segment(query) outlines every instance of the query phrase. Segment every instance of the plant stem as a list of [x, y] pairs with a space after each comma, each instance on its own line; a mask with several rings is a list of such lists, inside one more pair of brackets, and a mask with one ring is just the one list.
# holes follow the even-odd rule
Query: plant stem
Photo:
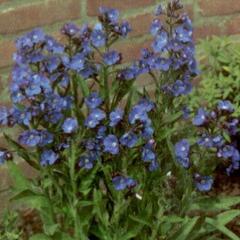
[[75, 173], [76, 155], [76, 149], [74, 143], [75, 142], [72, 142], [70, 151], [70, 180], [73, 193], [72, 198], [71, 207], [74, 223], [74, 239], [79, 240], [85, 240], [86, 238], [82, 231], [82, 229], [79, 216], [77, 207], [78, 201], [78, 200], [77, 181]]
[[110, 96], [109, 91], [108, 76], [108, 72], [106, 67], [103, 67], [103, 74], [104, 86], [104, 90], [106, 102], [106, 108], [107, 112], [109, 112], [110, 104]]

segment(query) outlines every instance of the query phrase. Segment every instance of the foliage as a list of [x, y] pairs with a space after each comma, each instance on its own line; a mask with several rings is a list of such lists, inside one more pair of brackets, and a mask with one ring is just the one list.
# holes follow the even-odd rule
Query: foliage
[[[183, 118], [182, 104], [175, 105], [180, 96], [189, 94], [192, 88], [191, 80], [198, 73], [192, 36], [192, 24], [187, 15], [181, 13], [182, 6], [178, 0], [168, 2], [166, 8], [158, 7], [150, 31], [153, 36], [153, 42], [150, 49], [143, 49], [140, 59], [126, 66], [121, 65], [121, 54], [114, 50], [115, 41], [128, 35], [131, 26], [126, 22], [119, 22], [119, 13], [116, 9], [100, 8], [99, 22], [92, 28], [86, 25], [81, 28], [69, 22], [61, 29], [66, 41], [61, 44], [38, 28], [16, 40], [17, 51], [14, 56], [15, 64], [12, 73], [11, 95], [13, 104], [11, 109], [1, 108], [0, 125], [19, 126], [22, 130], [17, 140], [5, 134], [10, 149], [0, 149], [0, 163], [7, 163], [14, 183], [12, 200], [38, 210], [43, 223], [43, 233], [32, 236], [30, 240], [46, 239], [71, 240], [99, 239], [104, 240], [155, 239], [202, 239], [221, 231], [233, 240], [238, 238], [225, 226], [240, 213], [229, 211], [229, 207], [239, 203], [240, 199], [220, 199], [222, 206], [215, 210], [213, 218], [208, 217], [200, 200], [209, 206], [216, 206], [218, 200], [200, 199], [201, 193], [211, 189], [213, 181], [211, 175], [201, 176], [198, 168], [190, 167], [190, 151], [193, 144], [182, 138], [186, 132], [178, 129], [175, 124]], [[32, 181], [26, 178], [13, 160], [15, 153], [38, 171], [38, 177]], [[141, 74], [147, 74], [153, 79], [155, 86], [153, 93], [145, 87], [138, 89], [137, 80]], [[200, 209], [203, 213], [199, 215], [194, 214]], [[228, 209], [223, 214], [219, 211]]]
[[3, 240], [17, 240], [21, 239], [22, 234], [21, 234], [20, 230], [17, 229], [18, 221], [19, 220], [18, 215], [17, 213], [13, 211], [11, 212], [7, 210], [8, 211], [5, 211], [2, 217], [3, 220], [2, 221], [0, 224], [0, 239]]
[[198, 46], [198, 57], [200, 62], [201, 74], [201, 80], [199, 86], [193, 90], [188, 99], [188, 102], [191, 108], [195, 108], [202, 104], [206, 104], [210, 107], [214, 107], [218, 101], [222, 99], [231, 101], [233, 103], [235, 110], [235, 116], [239, 116], [240, 112], [239, 103], [240, 101], [238, 92], [239, 90], [239, 78], [240, 70], [239, 66], [240, 62], [240, 44], [229, 37], [212, 37], [211, 39], [201, 40]]

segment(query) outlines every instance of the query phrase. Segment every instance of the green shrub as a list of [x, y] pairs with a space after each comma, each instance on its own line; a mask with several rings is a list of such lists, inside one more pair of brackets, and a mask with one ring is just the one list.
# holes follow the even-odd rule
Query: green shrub
[[240, 89], [240, 44], [229, 37], [213, 37], [213, 38], [201, 41], [198, 46], [198, 58], [200, 62], [201, 79], [200, 83], [198, 87], [194, 89], [193, 93], [189, 97], [190, 105], [192, 109], [196, 109], [200, 105], [206, 105], [212, 107], [216, 105], [219, 100], [230, 100], [234, 105], [236, 110], [234, 115], [239, 116], [240, 112], [240, 96], [238, 93]]

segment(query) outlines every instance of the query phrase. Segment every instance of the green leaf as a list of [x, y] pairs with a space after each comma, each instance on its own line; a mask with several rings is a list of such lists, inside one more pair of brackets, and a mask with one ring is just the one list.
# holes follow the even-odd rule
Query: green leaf
[[152, 227], [152, 224], [144, 219], [144, 217], [142, 218], [131, 215], [129, 215], [129, 218], [136, 222], [146, 226]]
[[61, 232], [56, 232], [58, 233], [54, 234], [53, 239], [56, 240], [74, 240], [72, 237], [65, 233]]
[[131, 229], [128, 229], [126, 234], [125, 234], [122, 236], [121, 237], [122, 240], [126, 240], [135, 238], [141, 231], [143, 227], [142, 225], [137, 225], [135, 224], [134, 228], [132, 225]]
[[162, 120], [163, 122], [161, 123], [162, 125], [163, 126], [167, 124], [173, 123], [177, 121], [178, 119], [182, 117], [183, 113], [182, 112], [178, 112], [174, 114], [167, 114], [163, 116], [163, 120]]
[[196, 210], [211, 211], [215, 211], [227, 209], [230, 209], [231, 207], [240, 203], [240, 196], [228, 196], [224, 197], [204, 197], [199, 200], [193, 204], [191, 205], [190, 210]]
[[42, 234], [35, 234], [34, 236], [30, 237], [30, 239], [28, 240], [50, 240], [52, 239], [47, 236], [48, 235]]
[[23, 200], [21, 199], [25, 198], [30, 197], [34, 195], [35, 197], [35, 193], [33, 192], [29, 189], [22, 191], [18, 193], [11, 198], [11, 201]]
[[172, 238], [171, 236], [171, 239], [176, 240], [188, 240], [192, 231], [194, 230], [194, 228], [198, 221], [199, 217], [196, 217], [192, 218], [188, 218], [186, 219], [184, 224], [181, 227], [173, 236]]
[[8, 135], [4, 133], [4, 136], [8, 143], [14, 150], [15, 151], [16, 151], [18, 155], [24, 159], [29, 165], [38, 170], [40, 169], [39, 165], [34, 161], [30, 159], [29, 155], [27, 150], [15, 141], [8, 136]]
[[89, 90], [88, 84], [87, 81], [82, 78], [78, 76], [77, 83], [79, 84], [83, 97], [87, 97], [88, 96], [90, 91]]
[[28, 179], [24, 176], [22, 172], [17, 165], [13, 162], [8, 162], [8, 167], [10, 176], [13, 182], [14, 190], [15, 188], [18, 192], [21, 191], [28, 189], [29, 189], [30, 185], [30, 183]]
[[91, 206], [93, 205], [93, 202], [92, 201], [82, 200], [83, 201], [78, 201], [78, 206], [81, 208]]
[[94, 204], [93, 211], [99, 219], [103, 225], [107, 228], [108, 227], [110, 223], [109, 222], [109, 216], [107, 211], [104, 211], [105, 207], [103, 198], [102, 194], [100, 190], [94, 189], [93, 196], [93, 202]]
[[233, 210], [229, 210], [224, 212], [217, 215], [216, 220], [219, 224], [224, 225], [228, 224], [230, 222], [235, 218], [238, 216], [240, 216], [240, 210], [234, 209]]
[[41, 218], [43, 222], [43, 226], [44, 232], [48, 235], [52, 236], [58, 229], [59, 225], [55, 223], [51, 205], [50, 202], [47, 197], [39, 193], [36, 193], [28, 189], [23, 191], [22, 191], [15, 195], [12, 199], [12, 200], [16, 200], [21, 201], [25, 204], [39, 211]]
[[234, 240], [239, 240], [239, 238], [236, 234], [231, 231], [226, 227], [215, 220], [210, 218], [206, 218], [206, 222], [210, 224], [215, 227], [215, 228], [221, 232], [225, 235], [229, 237], [229, 239]]

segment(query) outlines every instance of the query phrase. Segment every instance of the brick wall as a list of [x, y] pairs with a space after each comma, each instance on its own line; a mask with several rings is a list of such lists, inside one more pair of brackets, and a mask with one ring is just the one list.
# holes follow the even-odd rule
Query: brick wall
[[[117, 8], [121, 10], [122, 16], [130, 21], [134, 30], [129, 39], [117, 45], [123, 52], [126, 61], [137, 57], [139, 50], [142, 46], [146, 46], [149, 42], [148, 28], [152, 18], [151, 14], [156, 4], [165, 1], [149, 0], [0, 0], [0, 75], [6, 73], [12, 62], [12, 54], [14, 50], [14, 39], [18, 36], [32, 28], [41, 26], [48, 32], [56, 35], [61, 25], [67, 21], [73, 21], [80, 24], [86, 22], [93, 22], [98, 12], [98, 7], [102, 5]], [[223, 35], [238, 34], [240, 30], [239, 26], [240, 22], [240, 0], [183, 0], [186, 9], [193, 20], [195, 27], [195, 38], [197, 39], [212, 35]]]

